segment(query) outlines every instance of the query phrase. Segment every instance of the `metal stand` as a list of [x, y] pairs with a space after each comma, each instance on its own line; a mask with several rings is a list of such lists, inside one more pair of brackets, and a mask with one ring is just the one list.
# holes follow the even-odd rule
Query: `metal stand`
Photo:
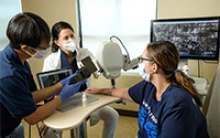
[[[112, 89], [116, 88], [116, 86], [115, 79], [111, 79], [111, 87]], [[121, 103], [125, 105], [126, 105], [126, 103], [122, 98], [121, 101], [115, 103]]]
[[70, 137], [72, 138], [76, 138], [77, 136], [76, 137], [77, 132], [76, 134], [77, 128], [73, 129], [71, 129], [70, 132]]
[[86, 121], [87, 120], [83, 121], [81, 125], [78, 127], [74, 129], [71, 129], [70, 134], [71, 138], [87, 138], [87, 128]]
[[77, 137], [80, 138], [87, 138], [87, 126], [86, 121], [85, 119], [81, 125], [80, 125], [78, 129], [78, 134], [81, 135]]
[[29, 138], [31, 138], [31, 126], [32, 125], [28, 124], [29, 125], [28, 130], [29, 128]]
[[116, 88], [116, 86], [115, 79], [111, 79], [111, 88]]

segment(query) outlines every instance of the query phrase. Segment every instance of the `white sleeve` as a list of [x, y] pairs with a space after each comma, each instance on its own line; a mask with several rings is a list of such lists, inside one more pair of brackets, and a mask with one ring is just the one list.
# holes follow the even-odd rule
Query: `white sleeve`
[[50, 56], [47, 56], [44, 60], [42, 72], [54, 70], [57, 68], [54, 66], [53, 59], [52, 55], [48, 55]]
[[79, 50], [78, 48], [77, 58], [77, 62], [80, 62], [80, 63], [77, 64], [80, 65], [81, 65], [81, 59], [82, 60], [88, 56], [90, 56], [91, 59], [98, 70], [100, 69], [98, 65], [96, 57], [86, 48], [80, 48]]

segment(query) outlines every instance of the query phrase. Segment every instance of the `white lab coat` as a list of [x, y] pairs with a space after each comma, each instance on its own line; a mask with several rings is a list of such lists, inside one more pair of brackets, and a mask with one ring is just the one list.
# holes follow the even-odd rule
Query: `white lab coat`
[[[61, 51], [59, 48], [58, 51], [49, 55], [45, 58], [43, 67], [42, 71], [45, 72], [43, 71], [48, 71], [57, 69], [61, 69]], [[82, 67], [83, 65], [81, 62], [81, 60], [88, 56], [90, 56], [90, 57], [95, 65], [96, 65], [97, 69], [99, 69], [98, 64], [97, 66], [97, 61], [93, 54], [86, 48], [79, 48], [81, 49], [77, 49], [77, 55], [76, 57], [78, 68]]]

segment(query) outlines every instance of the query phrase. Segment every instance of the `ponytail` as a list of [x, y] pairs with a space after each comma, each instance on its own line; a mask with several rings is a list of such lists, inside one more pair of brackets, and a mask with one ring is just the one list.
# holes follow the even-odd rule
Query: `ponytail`
[[54, 41], [52, 44], [52, 52], [54, 53], [58, 51], [59, 47], [59, 46], [56, 45]]
[[174, 71], [175, 78], [177, 85], [187, 90], [194, 98], [196, 102], [200, 107], [202, 106], [202, 102], [201, 102], [199, 93], [198, 92], [194, 86], [193, 85], [192, 79], [187, 76], [186, 74], [179, 70], [175, 72]]

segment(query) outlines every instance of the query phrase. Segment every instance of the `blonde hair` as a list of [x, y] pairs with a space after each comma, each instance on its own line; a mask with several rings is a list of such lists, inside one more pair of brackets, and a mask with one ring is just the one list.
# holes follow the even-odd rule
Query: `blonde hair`
[[161, 42], [157, 42], [149, 43], [146, 48], [150, 57], [151, 57], [154, 62], [155, 63], [161, 68], [167, 81], [177, 85], [187, 90], [194, 98], [196, 102], [199, 106], [203, 106], [202, 105], [199, 94], [198, 93], [196, 89], [193, 85], [192, 80], [181, 71], [180, 70], [176, 70], [178, 66], [179, 60], [179, 53], [175, 45], [172, 43], [168, 41], [159, 41]]

